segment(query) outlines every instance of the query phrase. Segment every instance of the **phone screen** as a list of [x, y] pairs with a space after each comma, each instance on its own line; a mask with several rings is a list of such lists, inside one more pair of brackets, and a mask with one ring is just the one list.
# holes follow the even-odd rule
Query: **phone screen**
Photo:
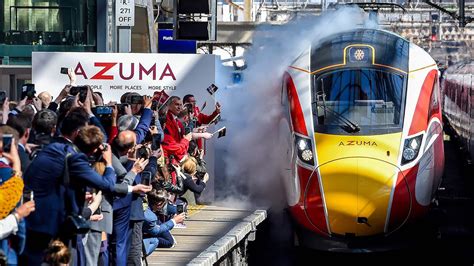
[[3, 151], [9, 153], [11, 149], [12, 139], [13, 135], [9, 134], [4, 134], [3, 137]]
[[149, 186], [151, 182], [151, 172], [147, 171], [143, 171], [141, 174], [141, 183], [144, 185]]
[[178, 204], [177, 207], [177, 211], [178, 215], [179, 213], [183, 213], [184, 211], [184, 205], [180, 204]]
[[68, 74], [68, 68], [64, 67], [61, 67], [60, 73], [63, 74]]

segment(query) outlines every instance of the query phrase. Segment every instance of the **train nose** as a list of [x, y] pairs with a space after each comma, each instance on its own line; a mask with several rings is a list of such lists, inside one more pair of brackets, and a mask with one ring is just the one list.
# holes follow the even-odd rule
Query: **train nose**
[[[326, 207], [328, 226], [331, 233], [339, 235], [366, 236], [381, 234], [385, 233], [385, 226], [388, 217], [391, 192], [394, 186], [400, 171], [397, 167], [389, 163], [377, 159], [358, 157], [352, 157], [335, 160], [322, 165], [318, 168]], [[305, 199], [305, 205], [308, 206], [308, 200], [310, 200], [310, 191], [317, 189], [316, 175], [313, 175], [306, 190]], [[308, 218], [315, 224], [314, 218], [307, 210]]]

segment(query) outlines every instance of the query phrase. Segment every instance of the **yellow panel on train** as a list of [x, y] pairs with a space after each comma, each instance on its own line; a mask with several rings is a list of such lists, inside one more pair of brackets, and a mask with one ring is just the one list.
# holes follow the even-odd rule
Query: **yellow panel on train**
[[375, 232], [383, 232], [387, 216], [388, 205], [393, 184], [398, 175], [399, 171], [396, 165], [401, 137], [401, 133], [368, 136], [346, 136], [315, 133], [315, 140], [318, 153], [319, 168], [327, 209], [329, 224], [331, 232], [340, 235], [353, 234], [357, 236], [371, 235]]

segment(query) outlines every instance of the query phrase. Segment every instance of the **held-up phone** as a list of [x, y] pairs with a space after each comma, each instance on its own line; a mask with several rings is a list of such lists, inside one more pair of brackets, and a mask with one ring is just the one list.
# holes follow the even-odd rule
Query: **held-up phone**
[[3, 105], [6, 99], [6, 95], [5, 91], [0, 91], [0, 106], [4, 106]]
[[141, 184], [148, 186], [150, 186], [151, 182], [151, 172], [149, 171], [143, 171], [141, 174]]
[[179, 204], [175, 207], [177, 207], [177, 213], [179, 214], [184, 212], [184, 205], [183, 204]]
[[119, 115], [121, 115], [125, 113], [125, 107], [128, 106], [129, 106], [129, 104], [123, 103], [119, 104], [116, 104], [118, 111]]
[[154, 151], [158, 150], [160, 148], [161, 140], [161, 133], [156, 134], [152, 135], [152, 142], [151, 149]]
[[73, 86], [75, 87], [71, 87], [69, 94], [74, 96], [79, 94], [79, 101], [81, 102], [85, 102], [87, 95], [88, 87], [86, 86]]
[[113, 111], [113, 108], [110, 106], [97, 106], [93, 108], [93, 112], [97, 115], [111, 115]]
[[60, 73], [63, 74], [68, 74], [68, 68], [64, 67], [61, 67]]
[[36, 91], [35, 90], [35, 85], [33, 84], [25, 84], [21, 86], [23, 87], [22, 88], [21, 99], [24, 99], [26, 96], [28, 100], [32, 100], [35, 96]]
[[149, 156], [147, 148], [144, 146], [143, 146], [138, 149], [137, 148], [136, 157], [138, 159], [142, 158], [146, 160], [147, 158], [148, 160]]
[[190, 126], [188, 126], [184, 128], [184, 135], [186, 135], [192, 132], [192, 127]]
[[3, 137], [3, 151], [9, 153], [11, 151], [11, 147], [13, 135], [11, 134], [4, 134]]
[[25, 189], [24, 188], [23, 195], [23, 199], [22, 197], [23, 202], [22, 202], [23, 204], [29, 201], [33, 201], [34, 199], [34, 194], [33, 190]]

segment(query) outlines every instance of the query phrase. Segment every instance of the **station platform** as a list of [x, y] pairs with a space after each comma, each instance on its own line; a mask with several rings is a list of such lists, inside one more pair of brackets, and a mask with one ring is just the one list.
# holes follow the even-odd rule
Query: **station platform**
[[257, 226], [267, 218], [267, 214], [266, 210], [256, 210], [231, 208], [205, 205], [188, 206], [188, 217], [185, 221], [186, 228], [173, 228], [172, 233], [178, 243], [172, 248], [160, 248], [155, 250], [147, 259], [148, 265], [212, 265], [220, 261], [229, 260], [231, 264], [247, 264], [238, 262], [246, 259], [245, 254], [247, 241], [254, 241]]

